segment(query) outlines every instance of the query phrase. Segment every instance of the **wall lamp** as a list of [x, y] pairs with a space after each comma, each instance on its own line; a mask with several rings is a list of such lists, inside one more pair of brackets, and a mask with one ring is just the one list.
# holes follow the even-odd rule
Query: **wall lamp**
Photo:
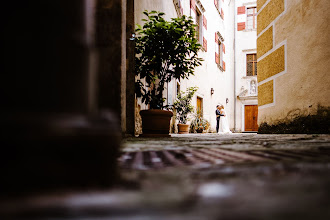
[[211, 89], [211, 95], [215, 94], [214, 93], [214, 89], [212, 87]]
[[132, 41], [136, 40], [135, 39], [135, 35], [136, 37], [135, 33], [132, 33], [130, 38], [128, 38]]

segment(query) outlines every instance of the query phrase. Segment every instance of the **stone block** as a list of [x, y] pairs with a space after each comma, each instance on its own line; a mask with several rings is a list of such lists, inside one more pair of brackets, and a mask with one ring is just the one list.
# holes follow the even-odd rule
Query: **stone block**
[[272, 26], [260, 36], [259, 37], [257, 40], [257, 44], [258, 52], [257, 54], [258, 58], [259, 58], [265, 54], [266, 53], [273, 48], [273, 26]]
[[273, 103], [273, 80], [268, 82], [267, 82], [259, 86], [258, 87], [258, 105], [261, 106], [267, 104]]
[[279, 48], [260, 61], [258, 63], [258, 82], [260, 82], [285, 70], [285, 49], [284, 45]]
[[258, 25], [257, 32], [258, 35], [273, 21], [284, 11], [284, 0], [273, 0], [269, 2], [262, 11], [260, 11], [257, 17], [257, 21]]

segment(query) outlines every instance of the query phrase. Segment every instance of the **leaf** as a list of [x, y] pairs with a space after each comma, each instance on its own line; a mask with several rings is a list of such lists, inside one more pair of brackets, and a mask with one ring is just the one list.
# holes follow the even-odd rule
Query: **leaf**
[[[170, 81], [174, 78], [179, 80], [187, 78], [194, 73], [194, 68], [202, 64], [201, 63], [202, 59], [197, 56], [198, 51], [200, 47], [195, 37], [194, 21], [187, 19], [184, 15], [180, 18], [174, 18], [169, 22], [164, 20], [162, 17], [165, 13], [153, 11], [149, 13], [145, 10], [144, 14], [147, 15], [143, 27], [139, 26], [136, 31], [139, 36], [136, 37], [135, 46], [136, 55], [135, 70], [136, 74], [140, 79], [144, 79], [145, 85], [141, 86], [145, 88], [155, 84], [156, 79], [158, 83], [156, 89], [142, 93], [143, 98], [142, 101], [147, 104], [148, 103], [154, 107], [164, 107], [164, 100], [162, 97], [165, 83]], [[191, 109], [187, 107], [182, 107], [182, 109]]]

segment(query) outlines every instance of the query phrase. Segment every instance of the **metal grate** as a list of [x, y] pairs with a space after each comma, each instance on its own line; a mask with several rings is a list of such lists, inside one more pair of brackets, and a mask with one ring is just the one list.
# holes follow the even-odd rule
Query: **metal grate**
[[253, 151], [235, 151], [216, 148], [200, 148], [202, 149], [178, 150], [147, 151], [129, 152], [123, 153], [118, 159], [120, 167], [128, 169], [136, 169], [140, 170], [153, 169], [158, 169], [176, 166], [198, 166], [220, 164], [236, 163], [255, 162], [288, 161], [330, 161], [330, 149], [310, 150], [275, 150]]

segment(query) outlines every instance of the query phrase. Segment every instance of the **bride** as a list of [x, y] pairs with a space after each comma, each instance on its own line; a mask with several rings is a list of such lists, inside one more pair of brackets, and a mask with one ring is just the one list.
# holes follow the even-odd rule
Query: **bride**
[[221, 108], [220, 113], [225, 116], [220, 116], [220, 121], [219, 130], [218, 134], [228, 134], [232, 133], [229, 128], [228, 120], [227, 119], [226, 112], [224, 111], [224, 107], [222, 104], [220, 107], [220, 110]]

